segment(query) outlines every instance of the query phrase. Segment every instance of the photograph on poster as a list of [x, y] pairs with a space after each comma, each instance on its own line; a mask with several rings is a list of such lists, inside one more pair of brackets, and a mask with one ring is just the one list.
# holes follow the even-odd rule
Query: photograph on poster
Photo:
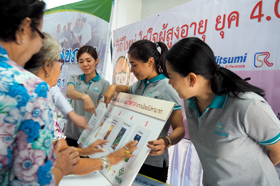
[[116, 150], [116, 148], [120, 143], [120, 142], [124, 135], [126, 131], [126, 128], [122, 127], [115, 139], [112, 144], [111, 147], [113, 150]]
[[94, 47], [96, 49], [99, 62], [96, 69], [100, 76], [102, 77], [105, 55], [107, 35], [108, 26], [109, 26], [108, 22], [96, 16], [86, 13], [80, 12], [73, 10], [75, 11], [64, 11], [54, 12], [50, 14], [44, 15], [43, 31], [55, 37], [60, 44], [62, 48], [60, 54], [60, 58], [64, 60], [65, 64], [62, 66], [61, 71], [57, 84], [64, 96], [66, 96], [67, 84], [68, 78], [72, 75], [79, 75], [83, 73], [78, 65], [76, 57], [78, 49], [82, 46], [87, 45]]
[[[141, 138], [142, 137], [138, 134], [136, 134], [133, 140], [138, 142], [139, 144], [139, 142]], [[127, 158], [123, 160], [126, 162], [129, 162], [127, 161], [131, 158]]]
[[90, 143], [90, 139], [91, 139], [93, 134], [92, 131], [93, 129], [94, 131], [96, 127], [96, 126], [100, 119], [103, 114], [103, 111], [99, 109], [96, 110], [97, 114], [96, 117], [94, 114], [91, 118], [88, 123], [88, 125], [92, 130], [88, 130], [84, 130], [83, 135], [79, 141], [78, 139], [78, 143], [83, 143], [82, 147], [84, 147]]
[[105, 141], [106, 139], [107, 141], [108, 137], [112, 131], [114, 127], [114, 125], [111, 125], [104, 138]]
[[[95, 133], [91, 133], [94, 134], [95, 139], [98, 135], [105, 121], [109, 118], [109, 114], [107, 112], [102, 119], [101, 121], [102, 121]], [[93, 117], [95, 117], [94, 114]]]
[[[147, 140], [150, 134], [150, 131], [138, 126], [134, 131], [131, 136], [133, 140], [138, 141], [137, 147], [139, 148], [137, 149], [132, 153], [136, 156], [137, 156], [139, 152], [140, 152], [142, 148], [147, 142]], [[129, 158], [124, 160], [127, 164], [129, 168], [133, 167], [133, 165], [135, 161], [138, 158], [136, 157], [132, 158]]]
[[102, 129], [98, 132], [100, 133], [95, 137], [98, 139], [105, 139], [105, 138], [109, 141], [111, 141], [111, 137], [113, 133], [114, 135], [121, 124], [122, 126], [122, 119], [121, 119], [117, 117], [112, 117], [108, 119], [104, 122]]
[[129, 134], [131, 127], [132, 129], [133, 124], [127, 121], [125, 121], [124, 120], [123, 125], [120, 126], [118, 131], [120, 132], [118, 132], [113, 134], [112, 136], [112, 140], [109, 140], [113, 142], [112, 143], [110, 146], [109, 151], [112, 152], [112, 151], [118, 149], [116, 148], [122, 146], [123, 141], [127, 141], [125, 140], [126, 138]]
[[93, 115], [89, 121], [88, 124], [89, 127], [93, 129], [95, 128], [97, 123], [103, 114], [103, 111], [99, 109], [96, 110], [97, 115], [95, 117], [94, 113]]

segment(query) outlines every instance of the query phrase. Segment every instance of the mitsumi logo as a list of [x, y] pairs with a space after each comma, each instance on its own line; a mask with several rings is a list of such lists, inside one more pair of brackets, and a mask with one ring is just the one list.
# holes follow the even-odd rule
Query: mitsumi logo
[[219, 121], [218, 125], [217, 123], [215, 127], [216, 129], [214, 132], [214, 134], [225, 137], [228, 137], [228, 133], [224, 132], [220, 132], [223, 130], [223, 127], [221, 123]]
[[270, 53], [268, 52], [259, 52], [255, 54], [254, 59], [254, 66], [257, 68], [261, 68], [265, 63], [268, 67], [272, 67], [273, 65], [273, 63], [270, 63], [268, 60], [269, 56], [270, 58]]
[[215, 56], [216, 63], [219, 64], [225, 68], [245, 68], [245, 64], [247, 59], [247, 53], [243, 54], [245, 55], [235, 56], [226, 57], [222, 56]]

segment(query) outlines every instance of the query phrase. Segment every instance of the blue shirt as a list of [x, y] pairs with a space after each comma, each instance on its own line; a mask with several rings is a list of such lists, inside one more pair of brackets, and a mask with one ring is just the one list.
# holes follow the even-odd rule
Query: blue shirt
[[51, 172], [55, 160], [52, 145], [54, 128], [53, 119], [53, 113], [48, 102], [51, 98], [49, 92], [49, 88], [48, 84], [36, 76], [22, 68], [14, 62], [10, 60], [6, 50], [0, 45], [0, 181], [1, 185], [54, 185], [54, 178]]

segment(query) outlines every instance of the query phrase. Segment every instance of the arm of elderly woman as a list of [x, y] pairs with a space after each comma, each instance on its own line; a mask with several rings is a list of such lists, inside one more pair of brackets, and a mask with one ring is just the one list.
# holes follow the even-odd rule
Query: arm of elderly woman
[[[92, 159], [90, 158], [81, 158], [79, 162], [77, 168], [70, 172], [72, 174], [81, 175], [85, 175], [93, 172], [99, 170], [101, 170], [103, 166], [102, 162], [100, 158], [96, 158]], [[127, 142], [126, 146], [129, 150], [130, 154], [125, 153], [126, 149], [124, 147], [119, 149], [120, 150], [115, 151], [107, 156], [108, 159], [110, 163], [110, 165], [115, 165], [119, 163], [125, 159], [126, 158], [134, 157], [136, 155], [131, 154], [133, 151], [137, 149], [136, 144], [137, 146], [137, 141], [132, 141], [128, 143]]]
[[[69, 167], [68, 170], [72, 169], [71, 171], [66, 174], [85, 175], [91, 173], [98, 170], [101, 170], [103, 166], [102, 160], [99, 158], [82, 158], [77, 164], [73, 170], [72, 167]], [[108, 155], [107, 157], [110, 163], [110, 165], [115, 165], [117, 164], [126, 158], [134, 157], [134, 155], [133, 154], [128, 154], [125, 152], [126, 150], [124, 147]], [[137, 141], [132, 141], [128, 143], [127, 142], [126, 146], [129, 150], [130, 153], [131, 153], [138, 148], [135, 146], [137, 145]], [[69, 148], [66, 143], [64, 145], [65, 140], [59, 140], [62, 142], [62, 146], [61, 149], [69, 149]], [[67, 158], [66, 156], [65, 159]]]
[[[103, 148], [103, 144], [104, 145], [109, 141], [107, 140], [98, 139], [98, 140], [87, 147], [85, 148], [75, 148], [75, 149], [79, 154], [81, 156], [87, 156], [91, 155], [95, 153], [101, 152], [105, 151], [102, 148]], [[61, 149], [59, 150], [63, 150], [68, 148], [69, 147], [65, 139], [61, 139], [59, 140], [61, 143]], [[101, 148], [99, 148], [100, 145]]]
[[83, 116], [78, 115], [73, 109], [72, 107], [61, 92], [59, 87], [57, 86], [55, 86], [51, 88], [52, 99], [57, 108], [58, 108], [61, 112], [66, 118], [68, 116], [70, 120], [72, 120], [77, 127], [84, 129], [91, 129], [87, 126], [88, 122], [87, 119]]
[[56, 141], [55, 143], [54, 141], [54, 150], [56, 157], [56, 162], [55, 166], [51, 171], [55, 178], [55, 180], [56, 186], [57, 186], [63, 177], [64, 176], [68, 174], [72, 171], [77, 168], [79, 160], [80, 160], [79, 153], [74, 149], [76, 148], [70, 147], [65, 149], [61, 149], [62, 145], [60, 141]]

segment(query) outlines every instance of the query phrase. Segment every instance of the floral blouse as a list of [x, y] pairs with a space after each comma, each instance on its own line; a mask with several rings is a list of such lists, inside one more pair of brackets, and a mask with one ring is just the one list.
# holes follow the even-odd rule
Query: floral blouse
[[10, 60], [6, 51], [0, 43], [0, 185], [26, 185], [30, 186], [49, 185], [55, 185], [54, 178], [51, 171], [55, 161], [52, 144], [54, 131], [53, 114], [48, 102], [49, 90], [47, 83], [21, 67], [14, 62]]

